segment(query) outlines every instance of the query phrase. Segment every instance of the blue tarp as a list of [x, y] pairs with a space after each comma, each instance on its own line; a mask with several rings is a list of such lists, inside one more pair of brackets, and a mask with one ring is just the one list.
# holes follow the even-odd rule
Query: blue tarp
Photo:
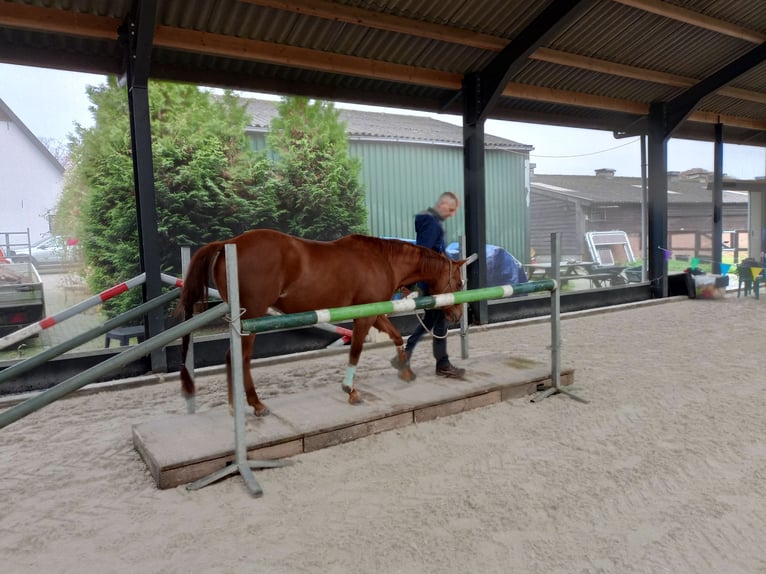
[[[527, 282], [528, 278], [522, 264], [512, 255], [503, 248], [495, 245], [486, 245], [487, 271], [487, 287], [523, 283]], [[446, 254], [451, 258], [455, 260], [459, 260], [459, 246], [457, 242], [453, 242], [448, 245], [446, 249]], [[411, 243], [416, 243], [411, 239], [383, 237], [387, 239], [399, 239]]]
[[[495, 245], [486, 245], [487, 273], [487, 287], [523, 283], [528, 282], [528, 278], [522, 264], [512, 255], [503, 248]], [[449, 257], [456, 260], [459, 259], [459, 247], [458, 243], [454, 242], [447, 246], [446, 253]]]

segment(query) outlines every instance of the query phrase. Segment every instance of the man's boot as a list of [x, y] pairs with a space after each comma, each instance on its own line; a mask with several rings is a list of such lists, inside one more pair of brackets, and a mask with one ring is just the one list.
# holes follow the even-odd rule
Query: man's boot
[[448, 361], [437, 365], [435, 371], [436, 375], [447, 378], [463, 379], [465, 373], [465, 369], [456, 367]]

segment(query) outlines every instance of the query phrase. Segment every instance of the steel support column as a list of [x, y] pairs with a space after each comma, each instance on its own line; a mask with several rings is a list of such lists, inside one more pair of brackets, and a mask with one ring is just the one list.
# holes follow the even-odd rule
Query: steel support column
[[713, 186], [712, 192], [713, 214], [712, 245], [712, 272], [716, 274], [720, 274], [720, 265], [722, 261], [722, 242], [723, 224], [722, 220], [723, 198], [723, 125], [718, 122], [715, 126], [714, 161]]
[[[156, 16], [156, 0], [136, 0], [133, 9], [124, 26], [127, 56], [126, 70], [135, 194], [137, 214], [138, 238], [141, 270], [146, 273], [146, 281], [143, 287], [144, 302], [153, 299], [161, 294], [162, 286], [159, 254], [157, 249], [158, 235], [152, 154], [148, 83], [150, 60]], [[148, 339], [164, 330], [164, 309], [154, 309], [146, 315], [145, 326]], [[150, 356], [152, 372], [166, 371], [165, 353], [160, 349], [154, 349]]]
[[[585, 12], [593, 5], [592, 0], [552, 0], [517, 36], [480, 71], [464, 76], [461, 92], [463, 100], [464, 180], [466, 242], [468, 254], [476, 253], [479, 261], [468, 269], [468, 285], [472, 288], [486, 287], [486, 233], [484, 147], [484, 123], [512, 76], [527, 65], [527, 57], [536, 49]], [[472, 320], [480, 325], [489, 321], [487, 300], [471, 304]]]
[[648, 194], [647, 152], [647, 138], [644, 133], [640, 137], [641, 174], [641, 193], [641, 244], [642, 270], [641, 277], [642, 281], [646, 281], [648, 267], [647, 263], [649, 254], [647, 233], [648, 225], [647, 216]]
[[651, 103], [649, 117], [648, 150], [648, 171], [647, 240], [648, 246], [647, 251], [649, 260], [648, 271], [648, 279], [651, 283], [651, 292], [653, 297], [658, 298], [667, 297], [668, 292], [667, 271], [667, 256], [669, 249], [667, 242], [667, 215], [668, 211], [667, 188], [667, 142], [669, 137], [666, 125], [666, 103]]
[[[465, 78], [463, 85], [463, 133], [465, 220], [466, 236], [466, 251], [468, 255], [476, 253], [478, 260], [467, 268], [468, 284], [469, 289], [474, 289], [487, 287], [485, 177], [484, 160], [484, 120], [480, 118], [481, 88], [480, 76], [474, 74]], [[481, 300], [470, 304], [473, 322], [481, 325], [489, 322], [487, 300]]]

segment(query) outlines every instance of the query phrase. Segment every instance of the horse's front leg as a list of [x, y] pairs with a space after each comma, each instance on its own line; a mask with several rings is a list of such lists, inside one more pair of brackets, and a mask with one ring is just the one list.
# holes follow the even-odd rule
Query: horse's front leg
[[349, 395], [348, 402], [352, 404], [356, 404], [361, 402], [361, 397], [354, 385], [356, 369], [362, 350], [365, 339], [374, 321], [374, 317], [355, 318], [353, 329], [350, 352], [349, 353], [349, 362], [342, 385], [343, 390]]
[[397, 356], [390, 363], [397, 369], [399, 378], [409, 382], [414, 381], [416, 377], [410, 366], [410, 358], [405, 351], [403, 338], [398, 330], [384, 314], [376, 317], [374, 325], [376, 329], [387, 334], [395, 345], [397, 350]]
[[[251, 334], [252, 335], [242, 336], [241, 340], [243, 364], [242, 366], [243, 374], [243, 382], [247, 403], [253, 408], [255, 416], [262, 416], [270, 413], [267, 406], [260, 401], [257, 395], [251, 373], [250, 366], [255, 335]], [[228, 392], [228, 399], [230, 412], [233, 413], [233, 384], [231, 360], [231, 352], [229, 351], [226, 356], [226, 365]]]

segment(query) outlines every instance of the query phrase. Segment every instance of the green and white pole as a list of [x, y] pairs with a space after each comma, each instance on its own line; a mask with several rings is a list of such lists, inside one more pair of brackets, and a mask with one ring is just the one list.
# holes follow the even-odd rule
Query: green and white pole
[[243, 320], [242, 325], [243, 331], [258, 333], [282, 329], [310, 326], [318, 322], [332, 323], [352, 320], [357, 318], [398, 313], [410, 312], [419, 309], [436, 308], [477, 301], [509, 298], [513, 295], [555, 290], [556, 283], [550, 279], [518, 284], [483, 288], [410, 299], [403, 299], [297, 313], [275, 316], [268, 316]]

